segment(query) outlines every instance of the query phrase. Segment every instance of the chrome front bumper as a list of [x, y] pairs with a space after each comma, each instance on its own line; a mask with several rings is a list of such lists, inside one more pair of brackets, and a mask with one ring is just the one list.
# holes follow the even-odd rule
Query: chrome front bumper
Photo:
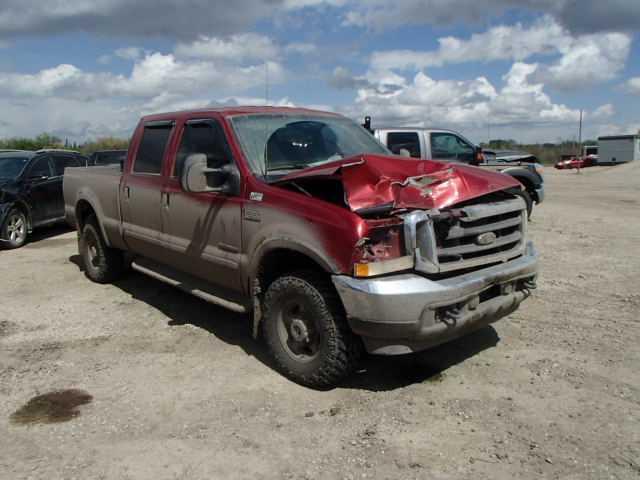
[[422, 350], [453, 339], [498, 320], [516, 310], [519, 304], [528, 297], [537, 277], [537, 253], [529, 241], [523, 255], [508, 262], [462, 275], [439, 280], [431, 280], [419, 275], [410, 273], [370, 279], [361, 279], [340, 275], [334, 276], [333, 281], [345, 307], [352, 330], [363, 338], [366, 348], [370, 353], [385, 354], [403, 354]]

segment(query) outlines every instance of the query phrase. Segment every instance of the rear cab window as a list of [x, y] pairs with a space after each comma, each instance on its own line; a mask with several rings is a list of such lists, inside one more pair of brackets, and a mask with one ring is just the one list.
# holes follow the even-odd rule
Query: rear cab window
[[154, 175], [160, 175], [162, 170], [163, 161], [168, 144], [174, 125], [174, 121], [161, 121], [159, 122], [149, 122], [145, 124], [143, 133], [133, 166], [132, 173]]
[[399, 155], [402, 149], [409, 151], [411, 157], [416, 158], [421, 158], [421, 151], [419, 137], [417, 132], [389, 132], [387, 135], [387, 146], [394, 154]]

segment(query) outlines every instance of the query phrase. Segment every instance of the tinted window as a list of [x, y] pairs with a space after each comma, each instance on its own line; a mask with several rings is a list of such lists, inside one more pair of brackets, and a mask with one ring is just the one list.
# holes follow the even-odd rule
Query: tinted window
[[111, 151], [107, 152], [95, 152], [94, 157], [95, 165], [106, 165], [119, 164], [126, 159], [126, 151]]
[[29, 157], [0, 157], [0, 178], [16, 178], [22, 171], [25, 165], [29, 161]]
[[475, 148], [456, 135], [451, 133], [432, 133], [431, 136], [432, 158], [437, 159], [454, 160], [468, 163], [473, 161], [475, 153]]
[[179, 149], [176, 158], [176, 164], [174, 170], [174, 176], [180, 176], [185, 159], [190, 155], [196, 153], [201, 153], [207, 155], [208, 166], [212, 168], [217, 168], [231, 161], [231, 157], [224, 133], [220, 125], [216, 121], [211, 121], [194, 123], [185, 125]]
[[30, 177], [40, 177], [44, 176], [49, 177], [51, 176], [51, 172], [48, 157], [40, 157], [33, 163], [29, 170], [28, 175]]
[[143, 134], [134, 164], [134, 172], [139, 173], [144, 173], [159, 174], [161, 171], [163, 158], [170, 134], [172, 129], [172, 125], [165, 125], [157, 126], [145, 126]]
[[55, 153], [52, 157], [54, 166], [54, 171], [56, 176], [63, 176], [65, 167], [77, 167], [82, 166], [79, 160], [72, 156], [68, 155], [55, 155]]
[[417, 158], [421, 158], [419, 138], [417, 132], [390, 132], [387, 136], [387, 143], [389, 148], [394, 154], [399, 155], [401, 150], [404, 149], [410, 152], [411, 157]]

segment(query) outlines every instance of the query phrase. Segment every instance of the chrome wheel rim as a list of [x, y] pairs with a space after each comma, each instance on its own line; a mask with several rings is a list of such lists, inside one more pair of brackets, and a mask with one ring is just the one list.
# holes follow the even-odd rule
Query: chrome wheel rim
[[23, 242], [26, 237], [27, 231], [25, 217], [21, 214], [12, 214], [8, 220], [7, 225], [7, 236], [10, 241], [16, 244]]

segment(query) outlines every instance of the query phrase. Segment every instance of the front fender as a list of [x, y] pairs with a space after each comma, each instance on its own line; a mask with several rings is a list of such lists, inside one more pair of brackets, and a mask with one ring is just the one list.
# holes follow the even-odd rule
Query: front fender
[[539, 187], [543, 182], [542, 178], [536, 173], [526, 168], [521, 167], [508, 167], [500, 171], [500, 173], [506, 174], [511, 176], [525, 185], [530, 184], [534, 189]]
[[282, 249], [288, 249], [304, 255], [308, 257], [320, 266], [327, 272], [333, 274], [339, 274], [340, 270], [332, 259], [328, 257], [316, 247], [294, 238], [284, 235], [282, 236], [266, 238], [259, 243], [251, 258], [248, 270], [251, 281], [256, 278], [260, 264], [267, 254], [275, 250]]

